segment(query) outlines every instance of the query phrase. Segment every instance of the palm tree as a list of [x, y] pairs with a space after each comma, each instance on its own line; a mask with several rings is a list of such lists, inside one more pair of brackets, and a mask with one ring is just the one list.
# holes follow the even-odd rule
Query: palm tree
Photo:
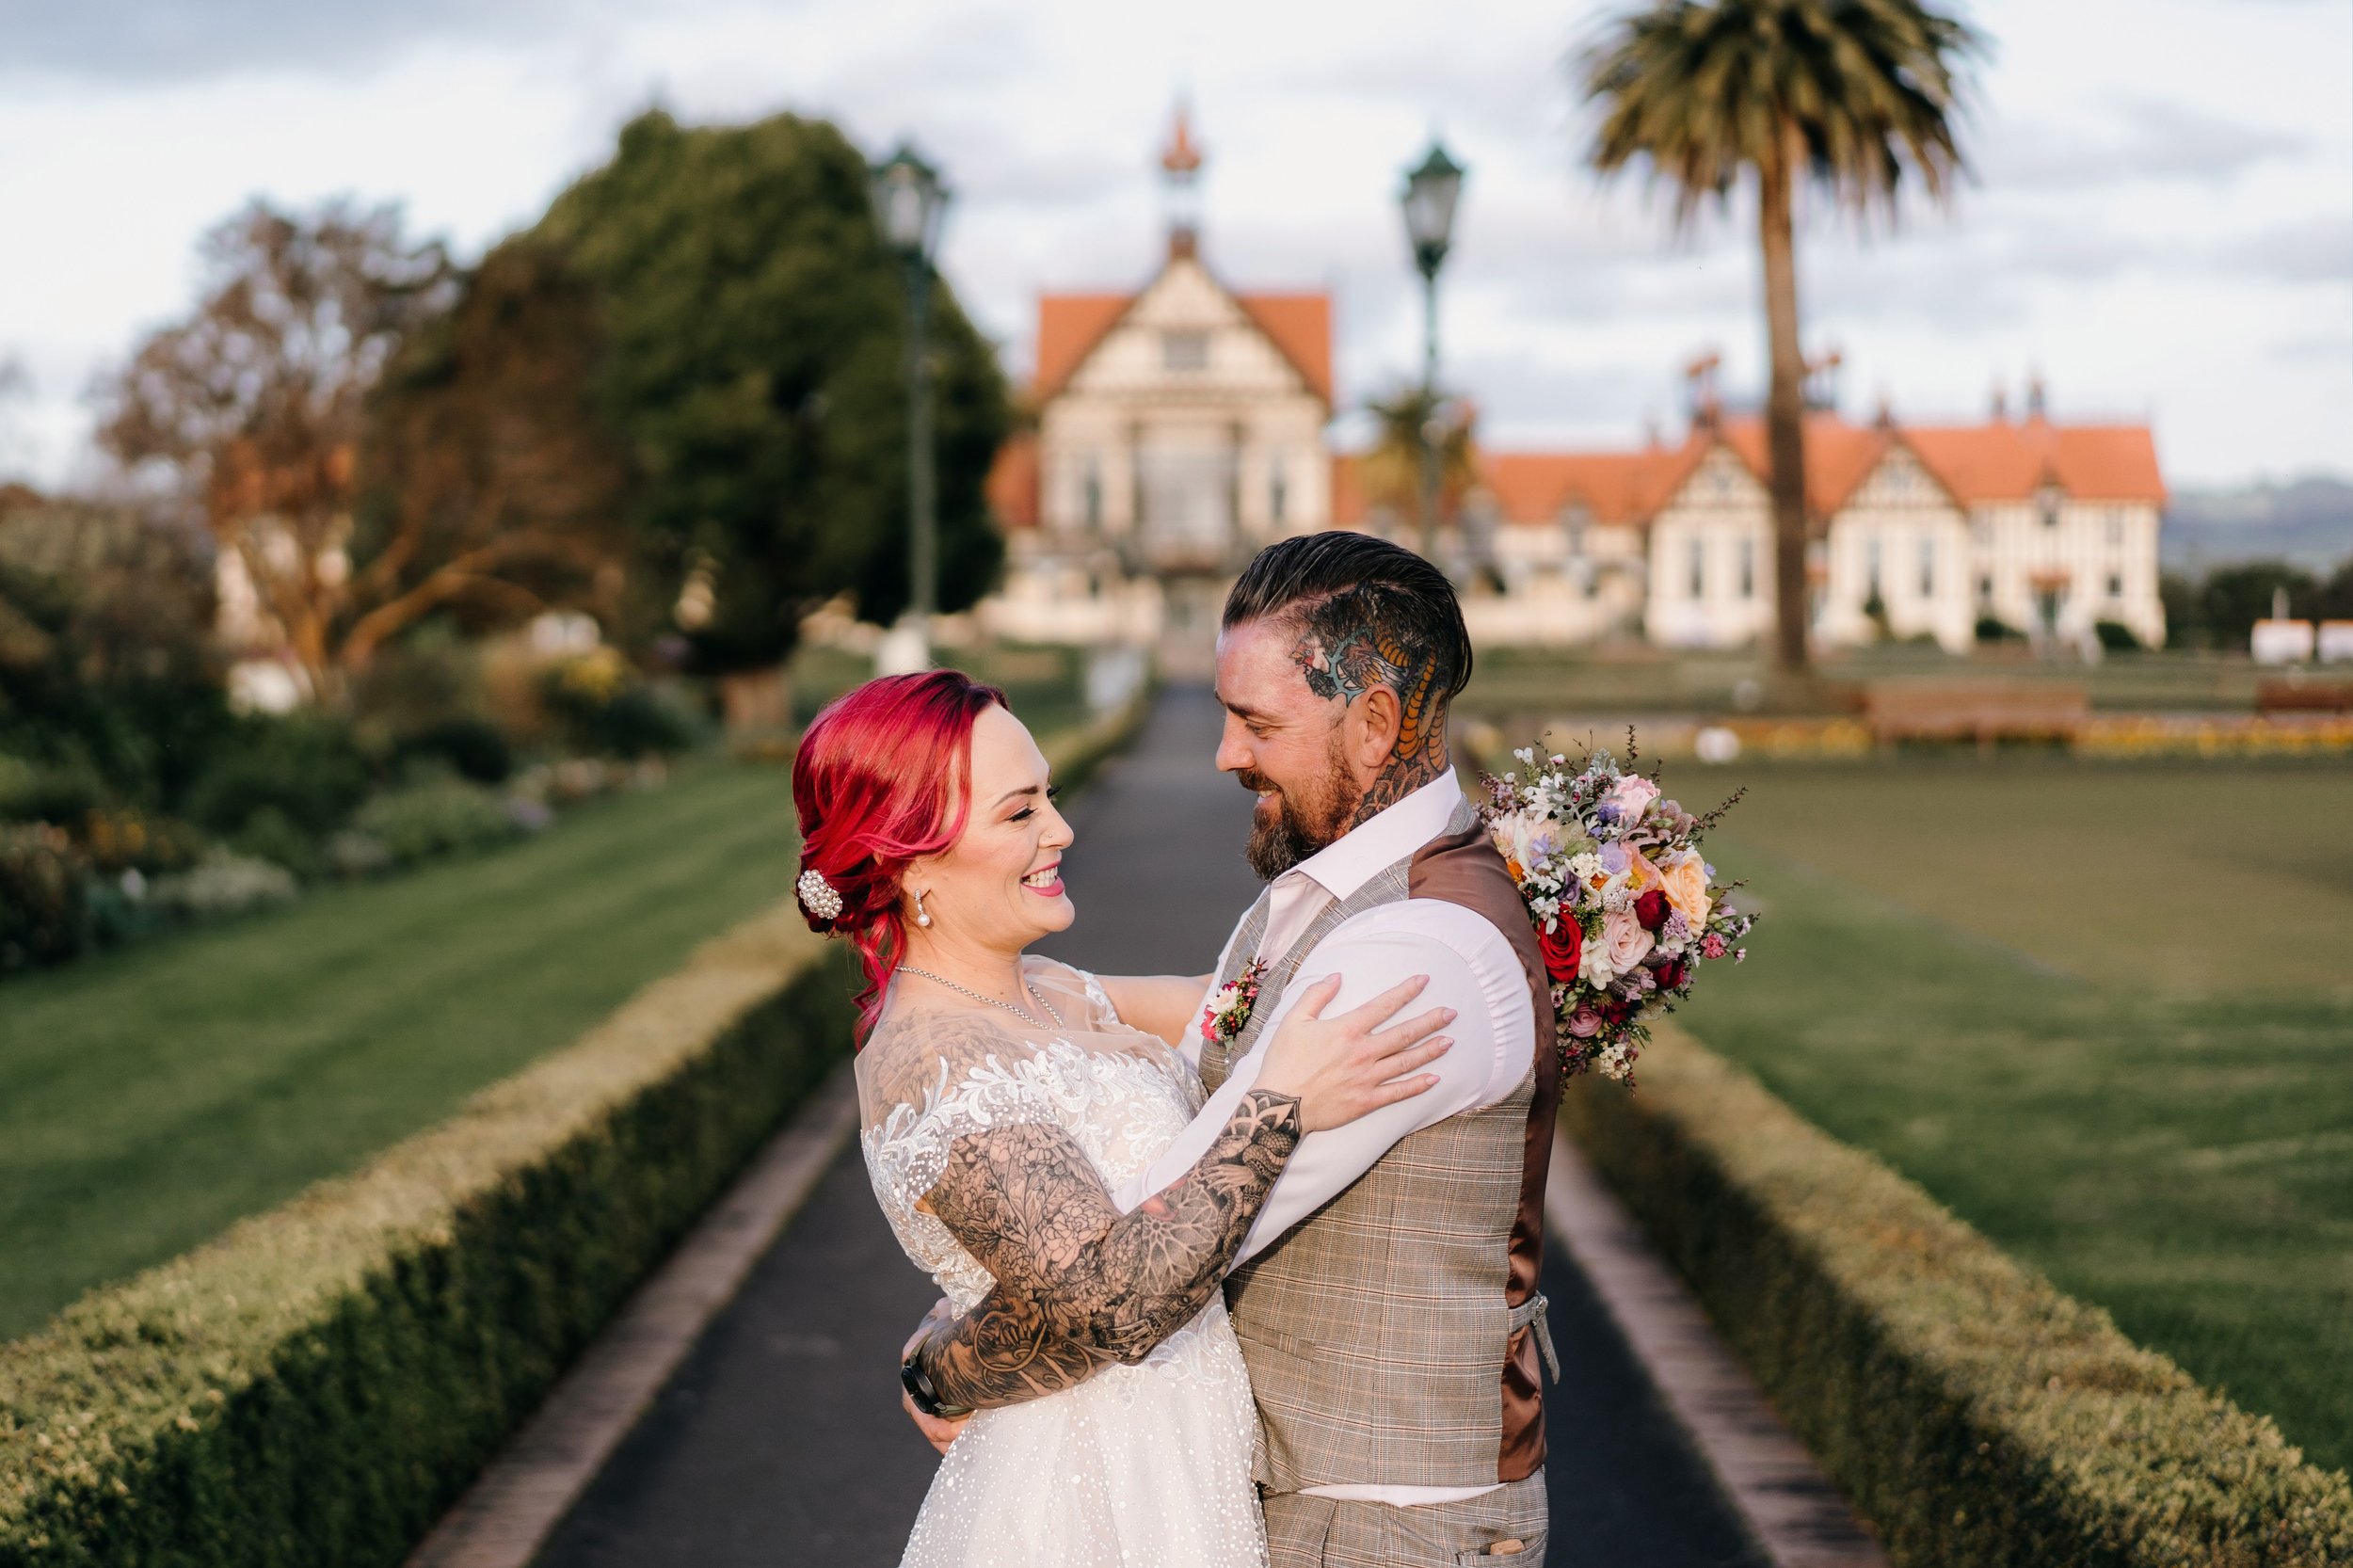
[[1710, 196], [1724, 207], [1744, 171], [1755, 171], [1770, 365], [1767, 425], [1776, 550], [1777, 652], [1781, 667], [1795, 673], [1806, 667], [1806, 520], [1801, 432], [1803, 367], [1793, 248], [1793, 203], [1801, 175], [1859, 221], [1881, 212], [1892, 224], [1907, 172], [1940, 202], [1966, 168], [1955, 139], [1963, 58], [1983, 49], [1977, 31], [1913, 0], [1664, 0], [1617, 19], [1578, 61], [1585, 96], [1604, 106], [1590, 160], [1606, 178], [1640, 160], [1673, 187], [1677, 225], [1688, 225]]
[[[1439, 393], [1434, 399], [1419, 385], [1408, 385], [1383, 398], [1370, 399], [1365, 407], [1374, 417], [1378, 434], [1361, 467], [1365, 497], [1375, 506], [1416, 520], [1421, 552], [1434, 560], [1440, 520], [1458, 512], [1462, 501], [1477, 481], [1475, 411], [1466, 403]], [[1423, 516], [1422, 473], [1423, 445], [1426, 432], [1436, 438], [1440, 492], [1435, 516]]]

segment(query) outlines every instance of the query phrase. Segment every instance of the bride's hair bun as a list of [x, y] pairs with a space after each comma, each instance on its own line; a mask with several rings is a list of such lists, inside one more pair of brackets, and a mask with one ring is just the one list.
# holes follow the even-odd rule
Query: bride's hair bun
[[986, 707], [1006, 705], [1002, 691], [945, 669], [870, 680], [822, 710], [797, 747], [792, 770], [792, 793], [803, 840], [795, 899], [812, 931], [846, 936], [857, 948], [869, 984], [859, 998], [862, 1022], [870, 1025], [883, 989], [903, 951], [902, 876], [912, 860], [946, 850], [962, 831], [968, 804], [968, 765], [973, 724]]

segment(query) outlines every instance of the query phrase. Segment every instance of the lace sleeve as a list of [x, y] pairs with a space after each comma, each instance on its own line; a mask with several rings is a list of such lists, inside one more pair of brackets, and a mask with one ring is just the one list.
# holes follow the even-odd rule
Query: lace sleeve
[[911, 1242], [931, 1231], [917, 1207], [939, 1181], [954, 1140], [996, 1128], [1057, 1123], [1055, 1096], [1032, 1047], [986, 1019], [962, 1011], [916, 1012], [886, 1022], [869, 1042], [858, 1063], [861, 1109], [869, 1132], [864, 1140], [877, 1196], [903, 1239]]

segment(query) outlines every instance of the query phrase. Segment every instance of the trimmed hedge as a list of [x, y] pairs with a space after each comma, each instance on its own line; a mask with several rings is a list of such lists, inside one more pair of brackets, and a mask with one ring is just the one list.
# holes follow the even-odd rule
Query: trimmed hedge
[[[575, 1044], [478, 1095], [456, 1116], [179, 1258], [83, 1298], [34, 1335], [0, 1347], [0, 1568], [321, 1568], [399, 1563], [642, 1278], [659, 1262], [791, 1109], [848, 1052], [853, 1016], [847, 949], [827, 950], [788, 900], [714, 940]], [[1075, 784], [1135, 734], [1149, 704], [1144, 697], [1086, 729], [1047, 741], [1058, 775]]]
[[2272, 1424], [2205, 1389], [2168, 1359], [2132, 1344], [2104, 1312], [2063, 1295], [1878, 1160], [1820, 1132], [1749, 1077], [1669, 1023], [1643, 1063], [1641, 1093], [1628, 1096], [1603, 1085], [1565, 1096], [1564, 1124], [1643, 1222], [1797, 1433], [1881, 1533], [1895, 1564], [1979, 1568], [2227, 1568], [2353, 1564], [2353, 1492], [2345, 1476], [2307, 1464]]
[[353, 1176], [319, 1184], [288, 1205], [240, 1223], [209, 1245], [74, 1304], [38, 1334], [0, 1348], [0, 1564], [394, 1565], [448, 1506], [594, 1333], [808, 1089], [848, 1051], [848, 976], [786, 904], [720, 937], [576, 1044], [478, 1096], [454, 1119], [393, 1147]]

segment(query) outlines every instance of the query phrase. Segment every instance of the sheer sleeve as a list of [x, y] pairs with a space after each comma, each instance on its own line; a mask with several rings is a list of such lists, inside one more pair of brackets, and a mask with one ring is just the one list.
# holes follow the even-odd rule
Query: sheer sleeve
[[1122, 1213], [1074, 1128], [1085, 1122], [1101, 1074], [1161, 1070], [1123, 1052], [1089, 1052], [1058, 1036], [1036, 1048], [973, 1010], [936, 1010], [887, 1018], [859, 1064], [868, 1163], [877, 1194], [912, 1257], [932, 1271], [961, 1313], [932, 1332], [918, 1353], [946, 1400], [971, 1407], [1013, 1403], [1068, 1387], [1105, 1365], [1138, 1362], [1196, 1314], [1217, 1289], [1225, 1268], [1302, 1136], [1298, 1100], [1262, 1090], [1244, 1096], [1199, 1160], [1132, 1211]]

